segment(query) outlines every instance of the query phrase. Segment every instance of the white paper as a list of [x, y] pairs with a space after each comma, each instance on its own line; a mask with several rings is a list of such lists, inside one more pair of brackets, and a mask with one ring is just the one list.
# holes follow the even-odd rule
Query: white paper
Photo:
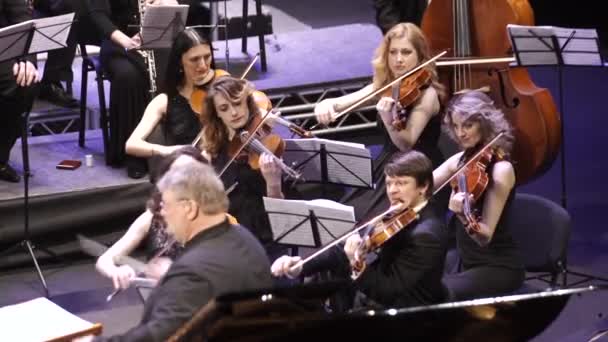
[[189, 5], [148, 5], [143, 16], [141, 33], [142, 41], [142, 45], [145, 49], [164, 48], [170, 48], [177, 33], [181, 32], [185, 26]]
[[72, 334], [92, 328], [95, 325], [72, 314], [44, 297], [34, 299], [19, 304], [7, 306], [0, 308], [0, 320], [2, 327], [0, 330], [0, 341], [7, 341], [34, 342], [45, 341]]
[[6, 27], [0, 29], [0, 62], [17, 58], [22, 56], [25, 51], [27, 40], [26, 38], [33, 27], [33, 21], [28, 21]]
[[[308, 201], [296, 200], [287, 200], [264, 197], [264, 204], [269, 217], [271, 227], [275, 239], [281, 238], [277, 242], [287, 244], [302, 246], [315, 247], [315, 243], [310, 220], [310, 211], [313, 211], [318, 220], [317, 223], [321, 245], [325, 245], [333, 241], [352, 229], [355, 223], [354, 208], [330, 200], [320, 199]], [[300, 223], [303, 223], [295, 229], [292, 229]]]
[[285, 151], [283, 157], [284, 162], [302, 173], [303, 177], [306, 181], [322, 181], [320, 150], [323, 144], [327, 152], [327, 162], [328, 180], [329, 182], [352, 186], [371, 187], [372, 181], [372, 171], [371, 154], [369, 150], [362, 144], [315, 138], [308, 139], [285, 139], [286, 145]]
[[67, 14], [33, 20], [36, 29], [34, 32], [31, 43], [29, 52], [30, 54], [47, 51], [67, 47], [67, 40], [74, 17], [74, 13]]
[[[603, 65], [599, 49], [597, 33], [595, 29], [577, 29], [548, 26], [527, 26], [515, 25], [509, 24], [507, 28], [510, 37], [513, 44], [515, 44], [514, 51], [518, 52], [519, 60], [521, 65], [558, 65], [558, 54], [561, 50], [561, 55], [564, 65], [578, 65], [599, 66]], [[557, 38], [558, 46], [555, 46], [554, 42], [551, 37]]]

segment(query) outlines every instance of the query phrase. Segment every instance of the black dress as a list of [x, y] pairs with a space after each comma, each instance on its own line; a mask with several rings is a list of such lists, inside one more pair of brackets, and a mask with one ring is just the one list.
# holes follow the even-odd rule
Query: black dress
[[[448, 275], [444, 278], [444, 282], [449, 291], [452, 300], [463, 300], [503, 295], [508, 294], [518, 289], [523, 283], [525, 272], [517, 247], [505, 222], [505, 213], [509, 212], [516, 190], [512, 189], [505, 204], [491, 241], [488, 245], [483, 247], [478, 244], [468, 235], [459, 219], [454, 214], [449, 223], [449, 230], [455, 230], [457, 246], [461, 262], [461, 272]], [[485, 193], [476, 201], [475, 209], [482, 213]], [[492, 175], [492, 170], [495, 163], [491, 163], [487, 168], [488, 175]], [[490, 177], [488, 188], [493, 184]]]
[[127, 51], [110, 40], [111, 33], [118, 29], [131, 38], [138, 30], [139, 18], [137, 0], [91, 0], [90, 17], [103, 39], [100, 52], [102, 64], [111, 82], [110, 93], [110, 106], [109, 110], [110, 132], [109, 150], [105, 152], [111, 165], [120, 166], [126, 162], [128, 167], [142, 171], [141, 169], [145, 163], [143, 159], [131, 157], [127, 158], [125, 151], [125, 143], [139, 122], [147, 105], [151, 98], [149, 91], [150, 87], [148, 74], [146, 65], [141, 55], [135, 51]]
[[[379, 156], [374, 161], [374, 171], [373, 176], [376, 188], [372, 190], [362, 189], [357, 189], [345, 197], [346, 204], [355, 207], [355, 211], [358, 221], [363, 222], [387, 210], [390, 206], [386, 193], [386, 189], [384, 173], [384, 167], [391, 159], [394, 154], [400, 151], [393, 143], [380, 118], [376, 119], [380, 124], [380, 128], [383, 132], [385, 136], [385, 142], [383, 150]], [[435, 115], [428, 122], [412, 149], [424, 153], [431, 161], [435, 169], [445, 160], [438, 146], [438, 142], [441, 130], [441, 115]], [[432, 198], [431, 203], [442, 216], [445, 212], [446, 205], [444, 190], [441, 199]]]

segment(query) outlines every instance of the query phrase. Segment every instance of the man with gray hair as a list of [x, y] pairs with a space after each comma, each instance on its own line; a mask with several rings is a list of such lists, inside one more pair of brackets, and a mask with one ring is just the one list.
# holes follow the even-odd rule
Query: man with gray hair
[[111, 337], [108, 341], [164, 341], [211, 299], [225, 293], [246, 291], [272, 287], [269, 260], [261, 244], [247, 229], [239, 225], [231, 225], [228, 221], [226, 213], [229, 204], [222, 182], [211, 167], [189, 159], [175, 163], [157, 185], [162, 194], [161, 213], [167, 224], [168, 232], [180, 243], [185, 244], [185, 249], [172, 264], [146, 302], [141, 323], [123, 335]]

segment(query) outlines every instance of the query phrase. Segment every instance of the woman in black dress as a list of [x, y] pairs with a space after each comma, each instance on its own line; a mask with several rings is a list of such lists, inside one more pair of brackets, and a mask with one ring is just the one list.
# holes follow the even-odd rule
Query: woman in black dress
[[463, 151], [452, 156], [434, 171], [434, 184], [437, 186], [445, 182], [465, 162], [502, 131], [506, 132], [494, 145], [497, 152], [486, 169], [489, 182], [481, 197], [474, 202], [471, 209], [478, 214], [478, 230], [471, 229], [463, 213], [465, 192], [452, 192], [449, 204], [450, 210], [455, 214], [449, 223], [450, 230], [455, 230], [458, 250], [461, 260], [460, 272], [445, 276], [444, 282], [449, 291], [451, 300], [463, 300], [509, 294], [520, 287], [524, 279], [524, 269], [515, 243], [504, 221], [515, 194], [515, 176], [514, 169], [509, 157], [513, 142], [512, 128], [501, 111], [496, 108], [490, 98], [480, 91], [470, 91], [452, 99], [447, 108], [444, 123], [445, 130], [459, 144]]

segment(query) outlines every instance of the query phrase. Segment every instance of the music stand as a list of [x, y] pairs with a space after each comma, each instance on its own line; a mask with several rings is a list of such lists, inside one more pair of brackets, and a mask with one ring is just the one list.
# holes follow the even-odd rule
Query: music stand
[[[66, 47], [66, 43], [74, 16], [74, 13], [28, 21], [7, 27], [0, 31], [0, 44], [3, 48], [0, 52], [0, 62], [10, 60], [23, 61], [25, 56], [38, 53]], [[31, 257], [45, 292], [45, 296], [50, 297], [47, 285], [33, 250], [35, 248], [31, 241], [29, 227], [29, 180], [31, 173], [29, 162], [28, 138], [29, 118], [34, 99], [26, 96], [25, 102], [28, 104], [21, 116], [21, 141], [23, 165], [24, 205], [24, 237], [22, 241], [2, 252], [2, 254], [7, 254], [19, 247], [25, 248]], [[57, 256], [49, 250], [43, 250], [51, 256]]]
[[151, 5], [146, 8], [146, 11], [142, 20], [140, 36], [141, 36], [141, 45], [138, 49], [146, 50], [151, 49], [159, 49], [170, 48], [177, 34], [184, 30], [186, 20], [189, 6], [187, 5]]
[[595, 29], [576, 29], [545, 26], [524, 26], [509, 24], [507, 28], [517, 65], [522, 66], [557, 66], [559, 97], [561, 116], [561, 124], [560, 135], [562, 143], [561, 160], [561, 200], [563, 208], [567, 208], [566, 173], [565, 154], [566, 154], [564, 129], [565, 123], [563, 87], [563, 67], [568, 66], [603, 66], [602, 57], [600, 53], [599, 40]]
[[264, 197], [264, 204], [273, 234], [275, 242], [290, 246], [293, 256], [298, 255], [298, 247], [318, 248], [325, 245], [350, 231], [355, 224], [354, 207], [346, 206], [330, 200], [313, 200], [309, 201], [293, 200], [287, 200]]
[[373, 188], [372, 165], [371, 153], [364, 145], [360, 144], [316, 138], [308, 139], [285, 139], [286, 145], [283, 157], [286, 164], [301, 172], [307, 183], [318, 183], [322, 184], [323, 197], [326, 197], [326, 184], [333, 184], [364, 188]]
[[[584, 66], [599, 67], [604, 66], [601, 54], [598, 36], [595, 29], [578, 29], [547, 26], [523, 26], [511, 24], [507, 26], [517, 64], [521, 66], [557, 66], [561, 119], [561, 126], [560, 133], [562, 142], [561, 161], [561, 176], [562, 206], [567, 209], [566, 173], [565, 154], [566, 154], [564, 129], [565, 125], [563, 86], [563, 70], [565, 66]], [[608, 281], [604, 278], [583, 273], [571, 271], [566, 268], [566, 273], [586, 278], [585, 282], [592, 279], [604, 281]]]

